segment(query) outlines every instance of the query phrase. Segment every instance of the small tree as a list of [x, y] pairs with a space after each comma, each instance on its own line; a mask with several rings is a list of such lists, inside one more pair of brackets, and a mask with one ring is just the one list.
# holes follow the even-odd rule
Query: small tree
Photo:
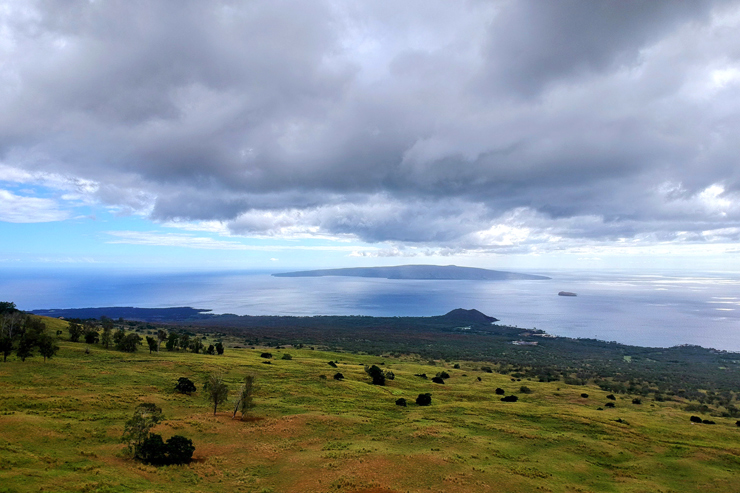
[[190, 343], [190, 347], [192, 351], [193, 352], [197, 354], [202, 350], [204, 346], [200, 338], [196, 337], [197, 338], [192, 339]]
[[196, 387], [193, 382], [189, 379], [185, 377], [180, 377], [174, 389], [180, 393], [191, 395], [190, 394], [197, 391]]
[[116, 347], [120, 349], [120, 345], [122, 341], [126, 336], [126, 332], [121, 328], [118, 328], [113, 335], [113, 342], [116, 346]]
[[190, 462], [195, 448], [193, 445], [191, 440], [179, 435], [176, 435], [167, 440], [166, 446], [168, 457], [168, 464], [185, 464]]
[[234, 410], [233, 417], [235, 418], [237, 411], [241, 410], [241, 419], [244, 420], [249, 410], [256, 406], [253, 401], [254, 385], [254, 375], [246, 375], [243, 383], [239, 390]]
[[214, 416], [216, 415], [218, 405], [227, 401], [229, 390], [221, 374], [210, 374], [204, 385], [205, 395], [207, 401], [213, 404]]
[[146, 336], [146, 339], [150, 353], [151, 355], [152, 351], [158, 351], [158, 342], [155, 338], [150, 336]]
[[117, 345], [118, 349], [125, 352], [136, 352], [138, 344], [141, 342], [141, 337], [137, 334], [132, 332], [126, 335], [120, 341]]
[[179, 339], [179, 345], [181, 349], [186, 350], [190, 345], [190, 338], [188, 334], [182, 334]]
[[98, 331], [92, 328], [87, 329], [84, 334], [85, 343], [90, 344], [94, 344], [99, 342], [99, 335]]
[[104, 329], [108, 328], [112, 330], [114, 328], [114, 324], [112, 319], [106, 316], [101, 316], [100, 321], [101, 319], [101, 325]]
[[9, 336], [4, 334], [0, 336], [0, 352], [2, 352], [4, 362], [6, 362], [9, 355], [12, 354], [14, 347], [13, 339]]
[[83, 333], [83, 329], [82, 325], [74, 322], [70, 322], [68, 327], [69, 337], [70, 342], [78, 342], [80, 337]]
[[36, 345], [36, 341], [30, 333], [25, 333], [20, 337], [16, 351], [16, 355], [24, 362], [29, 357], [33, 357], [33, 349]]
[[382, 369], [375, 365], [370, 366], [372, 367], [365, 367], [365, 371], [372, 379], [372, 385], [385, 385], [386, 376]]
[[223, 342], [217, 342], [215, 346], [216, 350], [218, 355], [222, 355], [224, 352], [224, 347], [222, 343]]
[[134, 457], [141, 458], [140, 453], [141, 444], [148, 438], [150, 429], [162, 420], [163, 416], [161, 408], [152, 403], [143, 403], [138, 405], [134, 412], [133, 416], [125, 425], [122, 441], [126, 442], [130, 451]]
[[168, 335], [166, 331], [162, 329], [158, 329], [157, 334], [158, 345], [157, 346], [157, 350], [158, 352], [162, 342], [168, 340]]
[[209, 345], [205, 352], [209, 355], [214, 355], [215, 353], [215, 346], [211, 344], [212, 345]]
[[179, 337], [178, 335], [174, 333], [170, 333], [167, 338], [166, 347], [167, 351], [172, 351], [176, 349], [178, 344]]
[[432, 400], [431, 398], [431, 394], [429, 393], [422, 393], [424, 394], [419, 394], [416, 400], [416, 404], [420, 406], [427, 406], [431, 405]]
[[137, 457], [141, 459], [145, 463], [157, 466], [167, 464], [167, 448], [161, 436], [162, 435], [151, 433], [140, 444]]
[[13, 313], [18, 311], [14, 302], [0, 302], [0, 315]]
[[47, 358], [52, 358], [56, 354], [60, 347], [56, 344], [54, 339], [51, 335], [44, 333], [38, 338], [37, 345], [40, 353], [43, 357], [46, 363]]
[[107, 349], [109, 348], [112, 342], [112, 329], [109, 327], [104, 327], [103, 330], [101, 338], [101, 345]]

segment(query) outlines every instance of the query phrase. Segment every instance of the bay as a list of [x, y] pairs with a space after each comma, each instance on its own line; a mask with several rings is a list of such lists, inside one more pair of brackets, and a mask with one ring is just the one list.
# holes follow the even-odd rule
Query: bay
[[[448, 281], [398, 280], [340, 277], [290, 278], [274, 277], [265, 272], [230, 272], [158, 274], [90, 271], [82, 272], [28, 272], [11, 270], [0, 272], [0, 301], [14, 301], [21, 310], [112, 306], [133, 306], [151, 308], [186, 306], [211, 309], [215, 313], [310, 316], [320, 315], [423, 316], [439, 315], [456, 308], [474, 308], [499, 319], [502, 324], [541, 329], [554, 335], [578, 338], [594, 338], [634, 345], [660, 347], [690, 344], [740, 352], [740, 275], [732, 273], [691, 273], [567, 272], [530, 272], [553, 277], [547, 281]], [[576, 292], [576, 297], [557, 296], [558, 291]]]

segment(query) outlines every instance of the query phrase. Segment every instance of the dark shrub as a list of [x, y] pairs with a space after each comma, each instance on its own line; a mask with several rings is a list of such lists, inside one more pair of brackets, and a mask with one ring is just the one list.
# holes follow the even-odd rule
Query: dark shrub
[[337, 368], [336, 362], [335, 364], [333, 361], [329, 361], [328, 364], [330, 366], [333, 368]]
[[609, 402], [605, 404], [605, 407], [610, 408], [614, 408], [615, 406], [616, 405], [612, 402]]
[[99, 342], [99, 333], [95, 330], [90, 329], [84, 333], [84, 338], [86, 343], [89, 344], [94, 344]]
[[616, 400], [615, 396], [612, 394], [610, 394], [606, 396], [606, 398], [612, 400]]
[[386, 379], [390, 380], [394, 380], [395, 379], [395, 375], [392, 371], [388, 370], [387, 370], [384, 372]]
[[450, 378], [450, 376], [447, 372], [443, 371], [436, 374], [436, 377], [438, 377], [442, 379], [446, 379]]
[[633, 404], [640, 405], [641, 403], [641, 399], [639, 398], [633, 398], [632, 401]]
[[415, 376], [425, 379], [427, 379], [428, 378], [426, 374], [424, 373], [422, 374], [415, 374]]
[[496, 394], [499, 395], [504, 395], [505, 393], [505, 391], [501, 388], [496, 388], [495, 391]]
[[714, 421], [710, 420], [702, 420], [702, 423], [705, 424], [712, 425], [717, 424]]
[[526, 386], [521, 386], [519, 391], [522, 393], [528, 394], [532, 393], [532, 390]]
[[271, 363], [271, 361], [267, 360], [269, 361], [264, 361], [261, 363], [266, 364], [270, 365]]
[[117, 345], [118, 349], [125, 352], [136, 352], [138, 344], [141, 342], [142, 338], [137, 334], [133, 333], [129, 333], [123, 337]]
[[477, 381], [482, 381], [482, 378], [481, 377], [477, 377]]
[[170, 464], [184, 464], [190, 462], [195, 449], [191, 440], [179, 435], [173, 436], [164, 443], [161, 436], [157, 434], [150, 434], [142, 443], [139, 449], [139, 457], [143, 462], [156, 466]]
[[284, 360], [292, 360], [292, 356], [290, 354], [286, 353], [282, 355], [281, 359]]
[[385, 385], [386, 377], [382, 369], [375, 365], [370, 366], [372, 367], [365, 368], [366, 373], [372, 378], [372, 385]]
[[443, 384], [445, 383], [443, 378], [436, 376], [431, 379], [432, 383]]
[[481, 367], [481, 370], [487, 373], [491, 373], [493, 372], [491, 368], [487, 366], [483, 366], [485, 367]]
[[208, 347], [206, 350], [206, 354], [210, 355], [214, 355], [216, 353], [215, 346], [211, 344]]
[[431, 401], [432, 401], [430, 393], [425, 393], [423, 394], [419, 394], [419, 395], [416, 400], [416, 404], [420, 406], [427, 406], [431, 405]]
[[185, 437], [178, 435], [176, 435], [167, 440], [166, 444], [167, 454], [168, 454], [167, 461], [168, 464], [186, 464], [190, 462], [195, 448], [193, 445], [191, 440]]
[[514, 395], [509, 395], [511, 396], [506, 396], [502, 398], [501, 397], [501, 401], [506, 402], [516, 402], [518, 401], [518, 397]]
[[266, 352], [264, 352], [259, 355], [263, 358], [271, 359], [273, 357], [272, 353]]
[[343, 380], [344, 378], [343, 374], [339, 372], [332, 377], [336, 380]]
[[582, 393], [581, 396], [583, 398], [588, 398], [589, 396], [590, 395], [586, 393]]
[[161, 436], [157, 434], [150, 434], [141, 444], [138, 450], [139, 458], [145, 463], [153, 465], [164, 465], [167, 460], [167, 448]]
[[218, 355], [222, 355], [224, 352], [224, 347], [222, 343], [221, 342], [217, 342], [215, 346], [215, 350], [216, 349]]
[[691, 416], [690, 419], [691, 422], [696, 423], [701, 423], [702, 421], [702, 419], [698, 416]]
[[196, 387], [192, 381], [185, 377], [180, 377], [175, 387], [176, 391], [183, 394], [191, 394], [192, 392], [196, 392]]
[[397, 406], [407, 407], [407, 402], [405, 398], [400, 398], [395, 401], [395, 402]]
[[736, 426], [740, 427], [740, 421], [736, 421]]
[[603, 411], [603, 408], [602, 407], [598, 407], [597, 410], [602, 411]]
[[457, 363], [453, 365], [453, 368], [456, 369], [460, 369], [460, 365]]

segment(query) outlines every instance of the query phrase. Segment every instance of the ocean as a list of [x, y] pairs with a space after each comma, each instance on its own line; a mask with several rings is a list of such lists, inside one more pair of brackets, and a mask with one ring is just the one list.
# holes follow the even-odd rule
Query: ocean
[[[740, 352], [740, 274], [707, 273], [703, 274], [596, 272], [529, 272], [553, 277], [546, 281], [418, 281], [339, 277], [299, 278], [278, 278], [263, 272], [228, 272], [173, 274], [139, 274], [115, 272], [24, 272], [15, 270], [0, 272], [0, 301], [13, 301], [22, 310], [113, 306], [159, 307], [182, 306], [211, 309], [215, 313], [310, 316], [321, 315], [422, 316], [440, 315], [456, 308], [476, 309], [499, 319], [501, 324], [546, 330], [550, 334], [575, 338], [592, 338], [642, 346], [665, 347], [688, 344]], [[557, 296], [559, 291], [576, 292], [576, 297]]]

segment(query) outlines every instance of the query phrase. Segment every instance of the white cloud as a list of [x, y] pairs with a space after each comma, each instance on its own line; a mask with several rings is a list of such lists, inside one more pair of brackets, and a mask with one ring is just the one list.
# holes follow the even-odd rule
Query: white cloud
[[116, 244], [127, 244], [153, 246], [182, 247], [186, 248], [216, 250], [247, 250], [246, 246], [235, 242], [219, 240], [207, 237], [199, 237], [183, 234], [129, 231], [109, 231], [108, 234], [116, 238], [107, 241], [107, 243]]
[[49, 199], [32, 197], [18, 196], [7, 190], [0, 190], [0, 221], [15, 223], [35, 223], [61, 221], [70, 218], [69, 212], [60, 209], [56, 201]]
[[114, 237], [106, 243], [117, 244], [124, 244], [191, 248], [196, 249], [219, 250], [263, 251], [267, 252], [296, 250], [319, 251], [353, 252], [358, 247], [348, 246], [338, 246], [330, 245], [324, 246], [302, 245], [247, 245], [233, 241], [220, 240], [207, 237], [199, 237], [187, 234], [132, 231], [109, 231], [106, 233]]

